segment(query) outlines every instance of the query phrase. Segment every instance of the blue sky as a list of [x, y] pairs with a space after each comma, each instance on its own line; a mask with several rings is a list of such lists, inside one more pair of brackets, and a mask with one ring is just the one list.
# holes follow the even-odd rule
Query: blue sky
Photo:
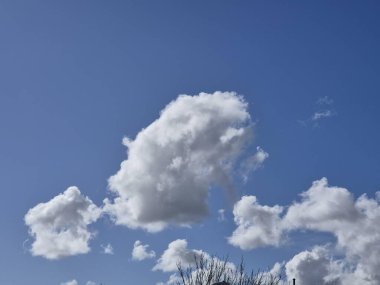
[[[170, 274], [152, 270], [170, 242], [186, 238], [189, 249], [200, 249], [211, 254], [228, 255], [234, 263], [243, 255], [251, 268], [268, 269], [278, 262], [294, 261], [289, 267], [298, 265], [302, 260], [292, 258], [302, 251], [317, 255], [316, 262], [328, 271], [330, 265], [321, 264], [325, 256], [351, 264], [349, 258], [360, 259], [363, 252], [351, 252], [337, 248], [352, 245], [337, 240], [347, 231], [332, 225], [333, 221], [290, 220], [286, 218], [293, 201], [302, 204], [299, 194], [308, 190], [313, 182], [326, 177], [330, 185], [342, 187], [351, 193], [354, 202], [364, 193], [379, 207], [375, 192], [380, 190], [379, 122], [380, 26], [379, 13], [380, 7], [378, 1], [206, 1], [60, 1], [4, 1], [0, 2], [0, 167], [2, 182], [0, 252], [0, 284], [58, 284], [75, 279], [79, 285], [91, 280], [97, 284], [154, 284], [167, 281]], [[97, 234], [88, 242], [91, 252], [50, 260], [42, 256], [33, 256], [30, 251], [35, 240], [24, 220], [26, 213], [38, 204], [48, 202], [71, 186], [77, 186], [82, 196], [88, 196], [100, 209], [105, 198], [113, 199], [119, 192], [111, 193], [107, 180], [119, 171], [121, 162], [128, 158], [122, 139], [126, 136], [132, 140], [160, 116], [160, 111], [180, 94], [197, 95], [202, 92], [212, 94], [216, 91], [233, 92], [242, 96], [248, 105], [239, 110], [251, 117], [250, 122], [242, 120], [232, 121], [243, 125], [244, 130], [252, 128], [252, 139], [244, 143], [230, 171], [237, 199], [233, 202], [218, 183], [211, 179], [207, 208], [211, 214], [191, 223], [191, 227], [180, 227], [175, 217], [167, 223], [167, 227], [156, 233], [147, 232], [144, 226], [117, 225], [108, 213], [84, 228]], [[277, 243], [243, 250], [238, 245], [229, 243], [228, 239], [236, 229], [233, 211], [234, 205], [242, 196], [253, 196], [263, 205], [285, 207], [276, 221], [284, 228]], [[249, 176], [245, 183], [238, 174], [241, 163], [256, 153], [258, 145], [269, 155]], [[140, 261], [132, 260], [132, 250], [136, 239], [156, 252], [156, 256]], [[317, 196], [325, 197], [324, 190], [336, 193], [331, 187], [321, 185]], [[112, 244], [114, 255], [102, 253], [102, 245]], [[225, 222], [218, 221], [218, 209], [225, 209]], [[374, 264], [364, 264], [364, 276], [369, 275]], [[338, 198], [333, 207], [348, 211]], [[369, 221], [364, 218], [350, 227], [362, 226]], [[371, 227], [363, 238], [375, 236]], [[376, 239], [371, 249], [380, 251]], [[201, 136], [207, 140], [211, 128]], [[190, 102], [197, 101], [199, 97], [189, 97]], [[355, 204], [354, 210], [366, 211]], [[221, 110], [232, 108], [228, 103]]]

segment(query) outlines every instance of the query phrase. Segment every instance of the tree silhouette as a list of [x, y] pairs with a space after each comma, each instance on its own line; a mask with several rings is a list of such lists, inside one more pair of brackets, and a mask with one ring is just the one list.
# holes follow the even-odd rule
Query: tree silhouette
[[214, 256], [212, 257], [207, 257], [203, 254], [199, 256], [194, 255], [194, 263], [184, 268], [179, 261], [177, 264], [178, 273], [181, 281], [177, 281], [177, 285], [212, 285], [219, 282], [225, 282], [230, 285], [277, 285], [281, 280], [281, 276], [267, 272], [255, 271], [251, 270], [250, 273], [246, 273], [244, 260], [242, 259], [238, 266], [233, 265], [232, 263], [228, 262], [228, 258], [220, 259]]

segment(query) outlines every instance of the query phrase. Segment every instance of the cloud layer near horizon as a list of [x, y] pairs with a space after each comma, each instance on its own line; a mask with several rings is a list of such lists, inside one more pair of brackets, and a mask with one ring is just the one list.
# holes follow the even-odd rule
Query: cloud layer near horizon
[[[241, 200], [236, 203], [233, 211], [237, 228], [229, 239], [230, 243], [245, 250], [267, 245], [279, 246], [287, 232], [298, 230], [310, 230], [330, 233], [337, 238], [336, 250], [344, 254], [344, 258], [340, 260], [330, 261], [327, 257], [333, 258], [334, 252], [327, 252], [327, 246], [324, 250], [318, 249], [306, 251], [295, 257], [288, 267], [299, 270], [308, 268], [300, 265], [305, 260], [315, 260], [319, 264], [324, 261], [323, 268], [327, 266], [325, 275], [326, 282], [321, 284], [341, 284], [332, 282], [345, 282], [343, 284], [376, 284], [380, 284], [380, 275], [378, 271], [380, 264], [380, 215], [379, 194], [374, 200], [364, 195], [355, 200], [352, 194], [345, 188], [329, 186], [326, 177], [314, 182], [309, 189], [301, 194], [301, 201], [293, 203], [282, 216], [283, 207], [276, 205], [272, 207], [259, 205], [255, 196], [243, 196]], [[339, 263], [340, 277], [332, 281], [330, 271], [336, 271]], [[296, 273], [301, 276], [302, 272]]]
[[116, 174], [109, 178], [109, 187], [117, 196], [113, 201], [105, 199], [105, 209], [113, 218], [116, 224], [125, 225], [131, 228], [142, 228], [152, 232], [159, 231], [165, 228], [168, 224], [185, 225], [198, 222], [208, 214], [208, 193], [210, 186], [217, 185], [227, 190], [233, 196], [233, 188], [231, 178], [231, 171], [236, 160], [245, 148], [251, 137], [250, 116], [247, 111], [247, 104], [242, 97], [230, 92], [216, 92], [212, 94], [202, 93], [196, 96], [181, 95], [162, 110], [158, 119], [139, 132], [134, 140], [125, 138], [124, 143], [128, 148], [128, 158], [121, 163], [120, 169]]
[[63, 257], [74, 255], [88, 253], [90, 249], [88, 244], [93, 235], [88, 229], [88, 225], [96, 221], [101, 216], [101, 209], [96, 206], [89, 198], [82, 195], [77, 187], [69, 187], [67, 190], [45, 203], [41, 203], [30, 209], [25, 216], [25, 222], [29, 229], [29, 233], [34, 239], [31, 249], [31, 253], [36, 256], [41, 256], [50, 259], [59, 259]]

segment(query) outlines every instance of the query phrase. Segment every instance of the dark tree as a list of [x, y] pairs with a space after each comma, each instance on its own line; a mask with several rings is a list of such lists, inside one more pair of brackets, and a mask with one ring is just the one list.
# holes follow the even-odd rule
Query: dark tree
[[228, 262], [228, 258], [220, 259], [216, 257], [206, 258], [205, 254], [200, 256], [194, 256], [194, 264], [186, 267], [182, 267], [181, 262], [177, 264], [178, 271], [181, 281], [176, 283], [179, 285], [211, 285], [215, 284], [242, 285], [277, 285], [281, 280], [281, 275], [274, 275], [270, 273], [257, 271], [258, 272], [251, 270], [249, 274], [245, 270], [245, 264], [243, 258], [238, 267]]

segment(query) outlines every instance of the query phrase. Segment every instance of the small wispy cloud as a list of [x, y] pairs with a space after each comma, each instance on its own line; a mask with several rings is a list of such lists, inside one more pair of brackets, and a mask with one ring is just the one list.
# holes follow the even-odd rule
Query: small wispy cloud
[[[77, 285], [79, 284], [77, 280], [75, 279], [65, 282], [61, 283], [61, 285]], [[97, 285], [98, 283], [92, 281], [88, 281], [87, 280], [86, 285]]]
[[78, 285], [78, 282], [74, 279], [66, 282], [61, 283], [61, 285]]
[[315, 103], [316, 107], [316, 111], [308, 118], [304, 120], [298, 120], [298, 123], [303, 126], [306, 127], [311, 124], [311, 125], [315, 127], [320, 125], [318, 124], [321, 120], [325, 120], [332, 117], [337, 115], [337, 113], [333, 107], [334, 101], [333, 99], [328, 96], [325, 96], [318, 98], [316, 102]]
[[328, 118], [335, 115], [334, 111], [330, 110], [325, 110], [323, 111], [315, 112], [312, 117], [312, 121], [317, 121], [323, 119]]
[[326, 96], [318, 98], [317, 103], [319, 105], [332, 105], [334, 102], [334, 100], [328, 96]]
[[101, 245], [102, 251], [102, 253], [112, 255], [114, 254], [114, 250], [111, 244], [108, 243], [107, 245]]
[[220, 222], [224, 222], [226, 220], [225, 215], [225, 209], [219, 209], [218, 212], [218, 221]]
[[[317, 246], [312, 249], [300, 252], [285, 264], [286, 275], [291, 278], [296, 278], [300, 284], [380, 284], [380, 275], [378, 274], [380, 266], [380, 246], [380, 192], [375, 193], [373, 199], [364, 194], [355, 199], [354, 194], [345, 188], [329, 185], [327, 178], [322, 178], [313, 182], [310, 188], [300, 194], [300, 199], [287, 206], [276, 205], [272, 206], [260, 204], [255, 196], [243, 196], [234, 206], [233, 212], [236, 228], [228, 240], [230, 244], [246, 251], [265, 246], [278, 246], [282, 245], [287, 235], [291, 232], [304, 230], [327, 233], [335, 237], [336, 243]], [[324, 282], [328, 279], [332, 282]]]
[[25, 253], [29, 251], [30, 249], [28, 247], [29, 239], [25, 239], [22, 244], [23, 252]]
[[255, 149], [257, 149], [256, 153], [248, 158], [242, 162], [241, 167], [241, 174], [244, 182], [247, 182], [250, 173], [257, 170], [258, 169], [263, 165], [265, 160], [269, 157], [269, 153], [264, 150], [259, 146]]

